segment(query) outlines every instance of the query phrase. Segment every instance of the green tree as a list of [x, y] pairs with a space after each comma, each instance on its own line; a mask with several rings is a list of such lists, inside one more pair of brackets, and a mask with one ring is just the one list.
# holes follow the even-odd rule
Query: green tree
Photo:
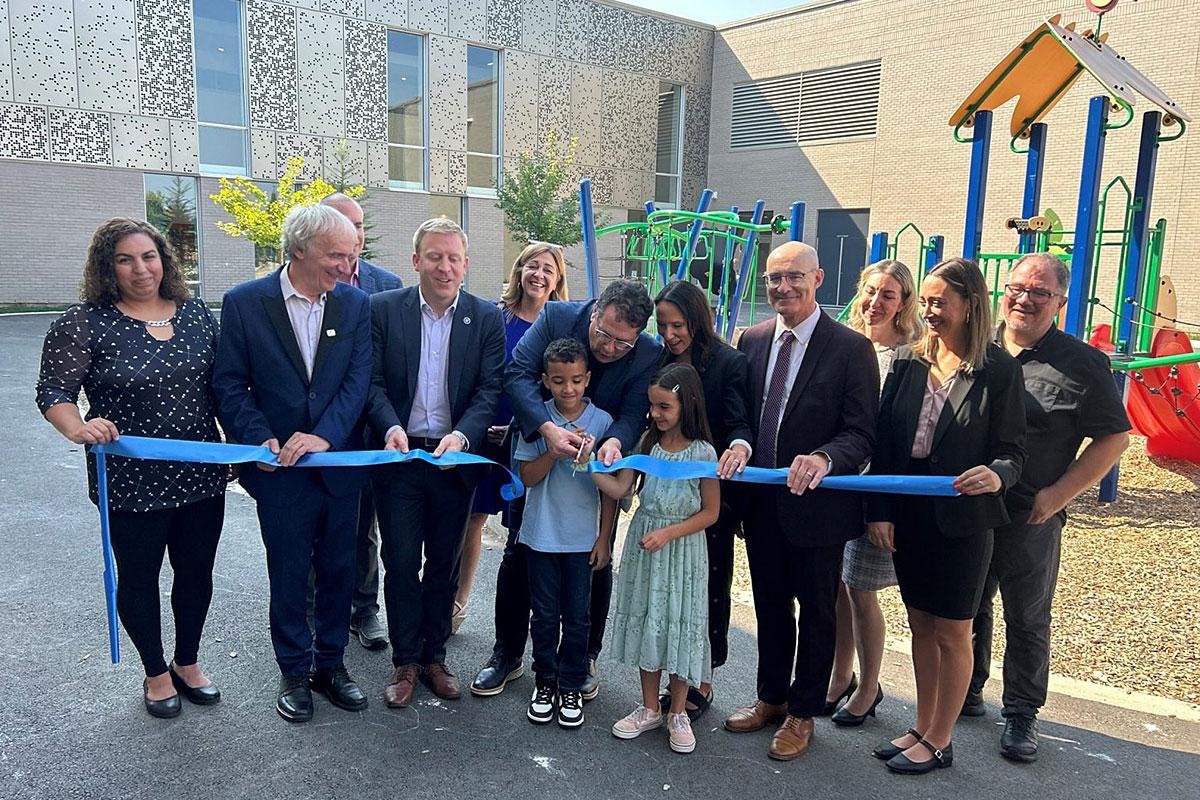
[[582, 239], [578, 201], [572, 189], [572, 170], [578, 141], [575, 137], [563, 144], [555, 131], [551, 131], [540, 150], [520, 153], [498, 187], [496, 204], [504, 214], [507, 227], [513, 240], [522, 247], [531, 240], [552, 242], [565, 246], [576, 244]]
[[196, 217], [196, 210], [193, 191], [193, 179], [176, 176], [160, 191], [151, 191], [146, 193], [147, 220], [159, 230], [171, 243], [186, 278], [193, 281], [198, 279], [198, 263]]
[[363, 187], [353, 183], [352, 178], [355, 168], [354, 159], [347, 142], [343, 137], [333, 148], [335, 163], [333, 170], [332, 183], [338, 192], [357, 197], [363, 210], [364, 246], [360, 255], [363, 259], [372, 260], [375, 255], [373, 246], [382, 238], [372, 233], [374, 225], [369, 209], [369, 197], [364, 193], [360, 196], [349, 194], [352, 190]]

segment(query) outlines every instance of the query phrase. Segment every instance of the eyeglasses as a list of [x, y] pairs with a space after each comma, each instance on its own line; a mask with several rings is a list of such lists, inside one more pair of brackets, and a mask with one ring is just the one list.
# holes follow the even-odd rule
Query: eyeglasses
[[808, 275], [812, 274], [815, 270], [808, 271], [792, 271], [784, 273], [770, 273], [764, 275], [764, 281], [767, 287], [772, 288], [778, 288], [785, 280], [789, 286], [797, 286], [801, 285]]
[[596, 322], [595, 327], [596, 332], [605, 340], [611, 342], [616, 349], [623, 352], [631, 351], [635, 347], [636, 343], [631, 343], [616, 337], [607, 332]]
[[1004, 288], [1007, 295], [1010, 299], [1016, 300], [1020, 298], [1022, 294], [1027, 295], [1030, 300], [1039, 305], [1048, 302], [1051, 298], [1064, 296], [1044, 289], [1028, 287], [1021, 284], [1006, 284]]

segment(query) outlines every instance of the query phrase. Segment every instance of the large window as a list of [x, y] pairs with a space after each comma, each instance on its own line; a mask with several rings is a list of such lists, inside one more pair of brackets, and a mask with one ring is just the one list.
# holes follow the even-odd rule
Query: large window
[[194, 0], [195, 47], [200, 169], [203, 174], [242, 175], [247, 174], [248, 146], [245, 65], [242, 42], [243, 38], [242, 2], [238, 0]]
[[682, 170], [682, 130], [684, 106], [683, 87], [668, 83], [660, 83], [658, 98], [657, 121], [657, 136], [655, 190], [655, 202], [657, 208], [678, 208], [680, 204], [680, 178]]
[[425, 160], [424, 69], [423, 38], [419, 35], [388, 30], [388, 96], [389, 186], [394, 189], [425, 189]]
[[467, 46], [468, 71], [467, 108], [467, 149], [466, 162], [468, 193], [494, 195], [499, 174], [500, 154], [500, 129], [499, 52], [487, 48]]
[[197, 231], [197, 180], [192, 177], [152, 174], [145, 174], [144, 179], [144, 188], [146, 219], [160, 231], [170, 243], [186, 280], [194, 293], [199, 293], [200, 281], [200, 264]]

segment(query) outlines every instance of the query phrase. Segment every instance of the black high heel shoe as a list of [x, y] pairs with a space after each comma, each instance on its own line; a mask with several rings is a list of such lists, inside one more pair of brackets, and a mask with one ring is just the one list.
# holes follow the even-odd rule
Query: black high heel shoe
[[218, 702], [222, 698], [219, 689], [210, 681], [208, 685], [203, 687], [191, 687], [174, 669], [172, 664], [168, 669], [172, 682], [178, 693], [192, 703], [199, 705], [212, 705]]
[[176, 694], [164, 699], [154, 700], [148, 696], [148, 680], [143, 681], [143, 698], [145, 707], [148, 713], [157, 718], [169, 719], [179, 716], [181, 709], [180, 695]]
[[850, 727], [862, 725], [868, 716], [875, 717], [877, 707], [884, 698], [884, 693], [881, 686], [878, 686], [877, 695], [874, 701], [867, 712], [860, 715], [854, 714], [848, 711], [844, 704], [832, 715], [832, 722], [840, 726]]
[[845, 690], [837, 697], [831, 701], [827, 700], [823, 710], [821, 716], [830, 716], [836, 711], [839, 704], [855, 692], [859, 685], [857, 675], [853, 672], [851, 679]]

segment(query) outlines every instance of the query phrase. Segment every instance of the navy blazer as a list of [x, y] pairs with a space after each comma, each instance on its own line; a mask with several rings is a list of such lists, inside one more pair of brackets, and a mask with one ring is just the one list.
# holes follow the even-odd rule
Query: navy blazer
[[[878, 362], [870, 340], [821, 313], [808, 344], [782, 416], [777, 439], [775, 467], [789, 467], [795, 456], [821, 451], [831, 456], [831, 475], [856, 475], [873, 452], [879, 397]], [[816, 490], [797, 497], [784, 486], [771, 487], [779, 527], [794, 546], [831, 546], [862, 535], [862, 500], [859, 493], [839, 490]], [[745, 331], [737, 346], [749, 359], [750, 422], [756, 437], [760, 426], [766, 374], [777, 319], [774, 315]], [[762, 495], [744, 491], [744, 496], [756, 502]]]
[[[538, 436], [538, 427], [550, 420], [544, 404], [542, 377], [544, 370], [543, 358], [546, 347], [558, 338], [576, 338], [590, 350], [588, 331], [595, 300], [583, 302], [552, 301], [547, 303], [538, 318], [520, 340], [504, 372], [504, 386], [513, 407], [515, 418], [525, 438], [529, 441]], [[636, 444], [645, 428], [649, 408], [648, 387], [658, 369], [663, 347], [643, 331], [631, 352], [607, 365], [601, 380], [590, 382], [585, 395], [613, 417], [613, 422], [599, 441], [613, 437], [617, 438], [624, 453], [629, 453]]]
[[[371, 365], [371, 349], [368, 298], [362, 291], [340, 282], [326, 296], [322, 330], [314, 360], [312, 378], [308, 378], [283, 299], [279, 270], [268, 276], [239, 285], [225, 294], [221, 311], [221, 332], [212, 379], [221, 424], [230, 441], [258, 445], [274, 437], [282, 446], [296, 431], [312, 433], [328, 441], [332, 450], [357, 449], [362, 440], [360, 420], [367, 396]], [[309, 468], [290, 468], [267, 472], [251, 466], [240, 469], [239, 480], [250, 495], [261, 502], [288, 503], [310, 489]], [[328, 493], [341, 496], [358, 490], [367, 478], [365, 469], [340, 467], [315, 470]]]
[[[501, 391], [505, 353], [505, 335], [501, 312], [496, 306], [461, 290], [451, 326], [447, 375], [447, 393], [451, 408], [452, 429], [462, 432], [468, 439], [470, 452], [482, 455], [486, 440], [486, 432], [496, 413]], [[420, 365], [422, 334], [419, 288], [415, 286], [378, 293], [371, 297], [371, 325], [374, 355], [367, 414], [375, 448], [382, 447], [386, 432], [395, 425], [407, 428], [413, 402]]]
[[359, 288], [369, 295], [388, 290], [403, 288], [403, 284], [401, 278], [393, 273], [365, 259], [359, 258], [358, 263]]

